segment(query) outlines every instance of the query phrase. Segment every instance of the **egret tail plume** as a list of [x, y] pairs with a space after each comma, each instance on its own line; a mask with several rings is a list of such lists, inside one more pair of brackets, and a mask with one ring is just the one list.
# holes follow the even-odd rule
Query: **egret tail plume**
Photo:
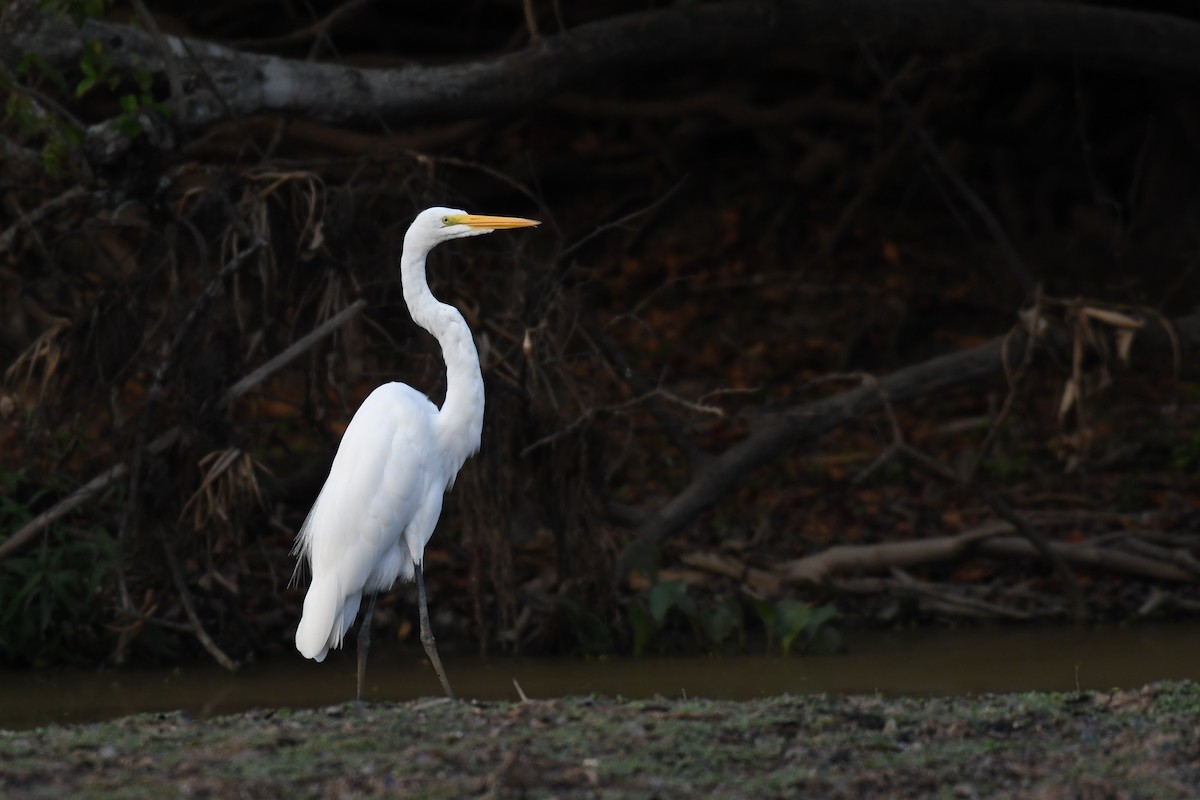
[[354, 622], [362, 596], [342, 597], [336, 581], [317, 578], [310, 586], [304, 602], [303, 613], [296, 634], [295, 643], [298, 651], [305, 657], [319, 662], [323, 661], [329, 649], [339, 647], [347, 631]]

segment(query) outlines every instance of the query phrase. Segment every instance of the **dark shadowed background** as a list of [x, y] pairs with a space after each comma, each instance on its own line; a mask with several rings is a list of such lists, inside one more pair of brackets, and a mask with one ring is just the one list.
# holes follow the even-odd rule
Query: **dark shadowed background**
[[[1200, 19], [1189, 4], [1034, 2], [558, 2], [126, 2], [14, 0], [0, 11], [0, 364], [0, 662], [12, 665], [289, 657], [301, 599], [289, 551], [352, 412], [378, 383], [402, 379], [440, 401], [445, 381], [435, 342], [408, 319], [395, 269], [401, 238], [414, 213], [431, 204], [542, 219], [537, 232], [443, 245], [429, 261], [434, 294], [460, 308], [476, 333], [488, 394], [483, 446], [454, 487], [425, 561], [439, 642], [452, 652], [649, 653], [837, 650], [839, 628], [958, 621], [1124, 620], [1195, 615], [1200, 606], [1200, 101]], [[375, 635], [416, 645], [411, 586], [380, 599]]]

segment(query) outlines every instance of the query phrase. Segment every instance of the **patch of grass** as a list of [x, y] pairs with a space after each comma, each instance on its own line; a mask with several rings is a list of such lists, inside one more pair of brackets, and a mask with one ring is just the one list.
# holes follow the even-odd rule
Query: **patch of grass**
[[802, 796], [845, 798], [1000, 796], [1076, 797], [1082, 785], [1093, 796], [1185, 798], [1200, 778], [1195, 762], [1194, 729], [1200, 686], [1162, 683], [1142, 691], [1083, 696], [1055, 694], [996, 695], [976, 698], [784, 697], [744, 702], [657, 699], [628, 701], [597, 697], [524, 702], [350, 705], [307, 711], [253, 712], [197, 722], [181, 714], [143, 715], [113, 722], [0, 735], [0, 794], [31, 785], [58, 796], [142, 796], [191, 792], [213, 797], [256, 796], [310, 797], [336, 795], [430, 797], [488, 796], [780, 798]]

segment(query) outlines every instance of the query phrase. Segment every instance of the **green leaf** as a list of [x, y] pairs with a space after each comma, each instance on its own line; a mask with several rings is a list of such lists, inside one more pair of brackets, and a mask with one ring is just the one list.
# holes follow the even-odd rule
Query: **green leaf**
[[88, 70], [84, 70], [86, 76], [80, 81], [75, 90], [75, 94], [77, 98], [81, 98], [95, 86], [96, 80], [95, 73], [87, 74]]
[[777, 631], [780, 637], [782, 651], [785, 656], [790, 655], [792, 645], [796, 639], [804, 630], [812, 614], [811, 607], [792, 598], [783, 598], [777, 605]]
[[682, 613], [694, 622], [700, 620], [704, 615], [693, 596], [686, 593], [686, 585], [685, 592], [675, 601], [675, 607]]
[[134, 94], [127, 94], [120, 96], [119, 103], [124, 112], [132, 114], [136, 112], [139, 108], [138, 99]]
[[663, 624], [667, 614], [673, 606], [680, 602], [687, 592], [687, 585], [682, 581], [671, 581], [664, 583], [656, 584], [650, 591], [648, 604], [650, 615], [659, 626]]
[[127, 137], [134, 138], [140, 135], [145, 130], [137, 117], [124, 115], [118, 119], [118, 130]]
[[835, 617], [837, 613], [836, 607], [831, 604], [827, 604], [811, 610], [811, 614], [805, 627], [805, 632], [808, 639], [813, 640], [824, 627], [827, 622]]
[[703, 631], [710, 646], [717, 647], [724, 643], [734, 631], [742, 626], [741, 607], [731, 598], [727, 598], [717, 604], [705, 618], [703, 622]]
[[169, 119], [172, 113], [171, 108], [164, 103], [155, 100], [148, 96], [141, 97], [141, 104], [143, 108], [151, 109], [160, 115]]

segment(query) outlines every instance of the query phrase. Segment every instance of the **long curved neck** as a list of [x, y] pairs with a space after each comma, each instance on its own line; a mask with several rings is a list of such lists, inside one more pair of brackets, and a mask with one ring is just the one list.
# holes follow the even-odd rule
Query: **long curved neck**
[[452, 462], [452, 475], [465, 460], [479, 449], [484, 407], [484, 387], [477, 350], [469, 327], [457, 309], [436, 299], [430, 291], [426, 278], [426, 252], [413, 253], [406, 247], [400, 263], [401, 278], [405, 300], [413, 320], [436, 338], [440, 346], [447, 373], [446, 396], [437, 418], [437, 431], [446, 455]]

